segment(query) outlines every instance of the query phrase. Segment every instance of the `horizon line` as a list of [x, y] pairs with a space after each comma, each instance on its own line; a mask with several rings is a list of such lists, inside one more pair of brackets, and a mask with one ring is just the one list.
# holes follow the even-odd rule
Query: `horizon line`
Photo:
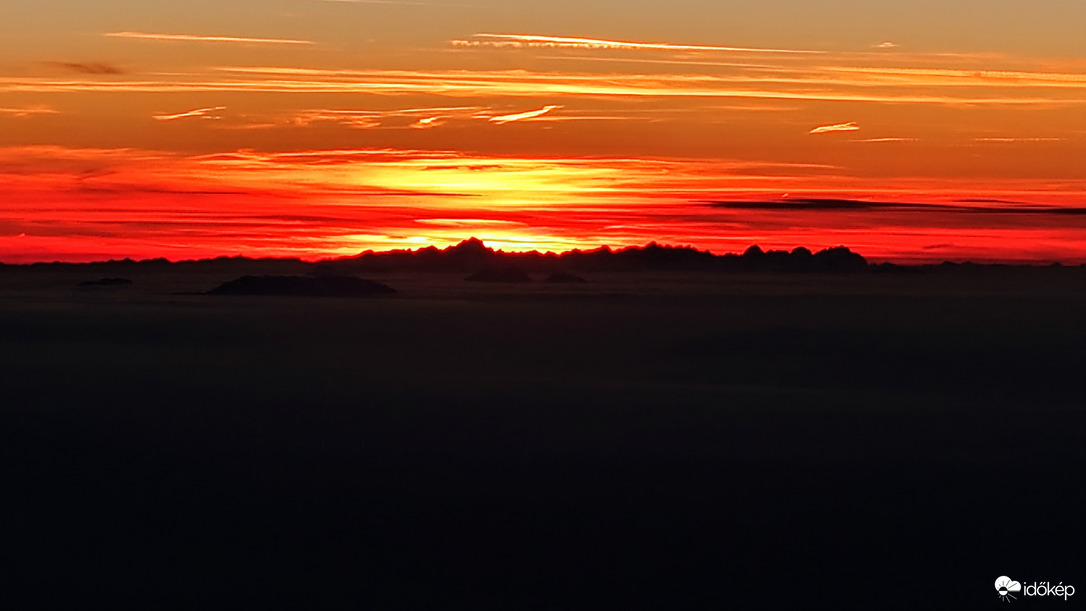
[[813, 254], [836, 248], [843, 248], [864, 258], [870, 267], [887, 264], [902, 267], [928, 267], [949, 264], [969, 264], [987, 266], [1044, 267], [1056, 265], [1071, 267], [1086, 267], [1086, 261], [1076, 262], [1042, 258], [1026, 259], [990, 258], [938, 259], [918, 256], [905, 262], [883, 257], [870, 258], [846, 245], [841, 244], [814, 250], [805, 246], [797, 246], [789, 250], [763, 249], [757, 244], [751, 244], [740, 252], [726, 252], [720, 253], [686, 244], [673, 244], [652, 240], [640, 245], [615, 246], [603, 244], [589, 248], [572, 248], [558, 252], [551, 250], [505, 250], [488, 246], [486, 240], [472, 236], [444, 247], [428, 244], [415, 247], [361, 250], [354, 254], [323, 257], [310, 259], [296, 256], [255, 256], [238, 253], [214, 255], [199, 258], [175, 259], [164, 257], [135, 258], [131, 257], [89, 260], [85, 261], [40, 260], [18, 263], [9, 263], [0, 259], [0, 266], [25, 267], [40, 265], [98, 265], [114, 263], [135, 264], [153, 262], [165, 262], [169, 264], [194, 263], [229, 260], [296, 262], [311, 265], [352, 259], [366, 255], [398, 252], [413, 253], [433, 249], [443, 252], [473, 241], [479, 242], [492, 253], [507, 255], [548, 255], [563, 256], [574, 252], [587, 253], [605, 250], [615, 253], [630, 250], [642, 250], [653, 246], [671, 249], [687, 249], [717, 257], [741, 256], [754, 247], [765, 253], [791, 253], [800, 248], [805, 248]]

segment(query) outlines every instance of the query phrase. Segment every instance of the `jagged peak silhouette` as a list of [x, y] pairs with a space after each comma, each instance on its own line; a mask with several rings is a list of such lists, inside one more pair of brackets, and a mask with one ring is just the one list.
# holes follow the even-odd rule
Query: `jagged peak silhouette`
[[867, 263], [863, 257], [842, 246], [821, 250], [816, 253], [802, 246], [791, 251], [764, 251], [758, 246], [751, 246], [741, 255], [730, 254], [718, 255], [686, 245], [674, 246], [652, 241], [642, 246], [629, 246], [617, 249], [605, 246], [589, 250], [574, 249], [563, 253], [509, 252], [493, 249], [475, 236], [442, 249], [431, 246], [414, 250], [398, 250], [381, 252], [367, 251], [356, 256], [320, 263], [321, 268], [338, 271], [438, 271], [474, 273], [486, 268], [514, 266], [526, 272], [549, 273], [580, 271], [630, 271], [651, 270], [824, 272], [857, 271], [866, 267]]
[[470, 237], [455, 245], [445, 248], [443, 252], [450, 253], [467, 253], [472, 254], [493, 253], [497, 251], [485, 245], [483, 241], [475, 237]]

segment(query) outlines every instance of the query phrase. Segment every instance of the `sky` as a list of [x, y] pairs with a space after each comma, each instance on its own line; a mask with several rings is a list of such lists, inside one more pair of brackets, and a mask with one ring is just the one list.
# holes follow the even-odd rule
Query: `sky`
[[180, 260], [226, 255], [301, 257], [310, 260], [374, 250], [450, 245], [472, 235], [505, 250], [553, 250], [661, 243], [691, 245], [717, 252], [845, 245], [873, 260], [908, 262], [955, 260], [1086, 263], [1086, 0], [608, 0], [237, 0], [143, 1], [0, 0], [0, 262], [87, 261], [126, 257]]

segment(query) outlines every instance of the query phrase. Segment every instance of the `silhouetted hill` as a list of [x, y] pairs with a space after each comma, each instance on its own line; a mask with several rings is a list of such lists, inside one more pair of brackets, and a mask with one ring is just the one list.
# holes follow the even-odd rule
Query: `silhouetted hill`
[[5, 264], [10, 269], [23, 268], [46, 269], [134, 270], [151, 271], [168, 268], [172, 269], [198, 266], [202, 268], [220, 267], [224, 269], [239, 266], [296, 264], [306, 264], [299, 258], [285, 258], [230, 256], [221, 256], [212, 258], [171, 261], [165, 258], [157, 258], [137, 260], [129, 258], [82, 263], [62, 262], [40, 262], [25, 264]]
[[301, 276], [245, 276], [225, 283], [211, 290], [207, 294], [216, 295], [300, 296], [337, 297], [365, 297], [395, 293], [394, 289], [382, 283], [353, 277], [335, 276], [306, 277]]
[[590, 250], [575, 249], [564, 253], [516, 252], [495, 251], [476, 238], [471, 238], [442, 250], [432, 246], [416, 250], [399, 250], [383, 252], [367, 251], [354, 257], [319, 263], [319, 269], [339, 273], [404, 271], [475, 273], [480, 269], [493, 270], [515, 267], [527, 273], [569, 273], [573, 271], [613, 272], [620, 271], [706, 271], [835, 272], [861, 271], [868, 266], [863, 257], [842, 246], [813, 253], [802, 246], [792, 251], [764, 251], [754, 245], [741, 255], [719, 255], [687, 246], [668, 246], [653, 242], [641, 247], [630, 247], [614, 250], [606, 246]]

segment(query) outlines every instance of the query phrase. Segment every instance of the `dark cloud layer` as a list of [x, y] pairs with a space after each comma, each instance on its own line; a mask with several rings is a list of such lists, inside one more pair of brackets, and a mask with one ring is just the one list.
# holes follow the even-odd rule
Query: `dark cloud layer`
[[958, 205], [854, 200], [842, 199], [791, 198], [779, 200], [749, 201], [708, 201], [702, 203], [711, 207], [736, 210], [787, 211], [844, 211], [881, 210], [931, 212], [976, 213], [1024, 214], [1086, 215], [1086, 207], [1063, 207], [1036, 205], [999, 200], [958, 200], [964, 203], [974, 203], [987, 205]]
[[99, 62], [69, 62], [49, 61], [41, 63], [47, 66], [60, 70], [81, 74], [104, 75], [118, 75], [127, 73], [123, 69], [111, 64]]

